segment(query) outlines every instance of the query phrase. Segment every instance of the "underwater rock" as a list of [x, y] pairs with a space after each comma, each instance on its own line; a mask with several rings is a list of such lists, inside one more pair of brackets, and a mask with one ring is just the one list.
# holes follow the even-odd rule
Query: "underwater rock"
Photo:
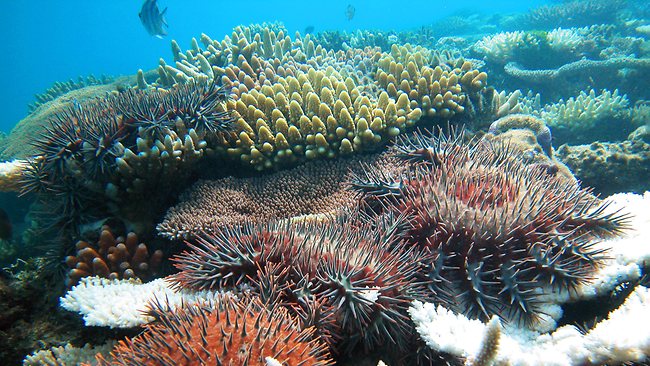
[[643, 193], [650, 188], [650, 145], [642, 140], [636, 139], [631, 141], [627, 140], [620, 143], [597, 142], [587, 145], [570, 146], [565, 144], [559, 147], [556, 152], [557, 158], [568, 166], [582, 183], [593, 188], [596, 193], [603, 195], [608, 195], [618, 192], [628, 192]]

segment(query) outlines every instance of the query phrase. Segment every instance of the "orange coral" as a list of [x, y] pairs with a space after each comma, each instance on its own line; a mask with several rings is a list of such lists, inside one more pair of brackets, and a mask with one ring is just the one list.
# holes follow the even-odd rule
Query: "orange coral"
[[103, 226], [97, 244], [93, 245], [85, 241], [78, 241], [76, 245], [78, 255], [66, 257], [66, 264], [71, 268], [66, 282], [67, 286], [73, 286], [83, 277], [95, 275], [104, 278], [119, 279], [138, 278], [146, 280], [152, 277], [159, 269], [163, 254], [161, 250], [150, 253], [145, 243], [139, 243], [137, 234], [131, 232], [125, 237], [120, 236], [116, 238], [108, 226]]

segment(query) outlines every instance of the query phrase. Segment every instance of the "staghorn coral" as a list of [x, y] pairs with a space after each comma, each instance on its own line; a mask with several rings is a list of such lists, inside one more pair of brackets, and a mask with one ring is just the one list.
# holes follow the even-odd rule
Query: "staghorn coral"
[[144, 280], [151, 279], [159, 271], [163, 253], [159, 249], [150, 254], [146, 244], [138, 242], [138, 235], [130, 231], [125, 237], [120, 236], [116, 237], [108, 226], [103, 226], [97, 243], [93, 245], [85, 241], [77, 241], [76, 246], [77, 252], [75, 256], [67, 256], [65, 262], [69, 268], [68, 277], [65, 284], [69, 287], [76, 285], [82, 277], [95, 276], [112, 279], [126, 279], [137, 278]]
[[211, 181], [199, 181], [179, 198], [181, 203], [169, 209], [162, 222], [157, 227], [158, 232], [164, 237], [176, 239], [189, 238], [200, 232], [212, 232], [227, 226], [237, 225], [253, 219], [261, 222], [272, 219], [283, 219], [306, 215], [323, 214], [332, 214], [345, 207], [352, 207], [356, 201], [354, 195], [345, 189], [347, 180], [352, 172], [359, 172], [361, 164], [376, 164], [385, 166], [387, 170], [398, 168], [394, 161], [383, 155], [370, 155], [318, 162], [309, 162], [298, 168], [259, 177], [243, 178], [230, 177]]
[[328, 345], [338, 352], [350, 351], [360, 344], [368, 351], [389, 343], [403, 348], [410, 333], [410, 325], [406, 322], [405, 312], [410, 300], [418, 296], [422, 290], [414, 277], [419, 257], [412, 250], [389, 250], [400, 238], [395, 234], [400, 222], [364, 224], [344, 217], [333, 222], [323, 223], [276, 223], [250, 224], [221, 231], [213, 235], [207, 234], [188, 243], [189, 250], [173, 259], [180, 271], [174, 278], [182, 288], [211, 289], [248, 282], [264, 299], [273, 303], [287, 304], [291, 310], [299, 313], [306, 324], [315, 325], [319, 334], [330, 340], [341, 340]]
[[571, 182], [554, 177], [545, 169], [524, 165], [518, 155], [503, 145], [491, 144], [484, 140], [469, 145], [459, 144], [460, 138], [453, 140], [417, 136], [396, 147], [398, 154], [413, 165], [414, 173], [400, 177], [388, 177], [379, 168], [353, 182], [355, 189], [372, 200], [378, 200], [384, 204], [370, 206], [375, 211], [407, 215], [406, 244], [430, 251], [434, 257], [421, 272], [428, 282], [429, 288], [439, 301], [473, 318], [489, 319], [493, 315], [534, 324], [544, 313], [540, 306], [540, 291], [549, 292], [555, 289], [573, 289], [587, 281], [603, 259], [603, 249], [594, 249], [590, 238], [614, 235], [625, 228], [625, 216], [603, 212], [597, 199]]
[[298, 329], [285, 309], [278, 307], [268, 309], [257, 300], [238, 301], [231, 297], [225, 296], [215, 300], [212, 306], [187, 305], [173, 308], [164, 304], [154, 305], [150, 312], [159, 322], [147, 325], [143, 333], [135, 337], [119, 342], [111, 353], [112, 360], [107, 360], [98, 355], [98, 365], [157, 365], [161, 364], [192, 365], [214, 362], [219, 365], [251, 364], [264, 365], [268, 356], [288, 365], [310, 365], [319, 366], [333, 364], [324, 345], [312, 337], [314, 328]]

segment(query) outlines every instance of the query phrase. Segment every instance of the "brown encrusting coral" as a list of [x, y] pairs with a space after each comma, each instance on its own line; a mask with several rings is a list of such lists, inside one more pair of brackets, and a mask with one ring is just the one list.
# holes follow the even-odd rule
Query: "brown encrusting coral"
[[333, 214], [340, 209], [353, 206], [356, 201], [354, 194], [345, 188], [351, 174], [362, 171], [362, 165], [381, 165], [388, 171], [401, 169], [395, 160], [384, 154], [375, 154], [315, 162], [309, 162], [300, 167], [263, 176], [247, 178], [237, 178], [231, 177], [210, 181], [204, 180], [197, 183], [181, 196], [180, 203], [169, 210], [164, 219], [157, 227], [159, 234], [169, 238], [189, 238], [200, 232], [212, 232], [226, 226], [242, 224], [252, 219], [262, 222], [272, 219], [286, 219], [304, 215]]
[[125, 237], [121, 236], [116, 237], [108, 226], [103, 226], [98, 240], [95, 245], [82, 240], [77, 242], [76, 247], [77, 251], [76, 255], [67, 257], [65, 261], [70, 269], [66, 283], [68, 287], [75, 286], [82, 277], [91, 276], [114, 279], [138, 278], [145, 281], [153, 278], [159, 270], [163, 257], [163, 253], [160, 249], [150, 253], [146, 243], [139, 243], [137, 234], [130, 232]]
[[158, 321], [146, 326], [143, 333], [135, 337], [119, 342], [111, 353], [112, 361], [107, 361], [102, 357], [98, 356], [98, 365], [102, 366], [160, 365], [177, 366], [184, 365], [265, 365], [269, 357], [284, 365], [299, 366], [323, 366], [333, 364], [324, 344], [313, 337], [314, 328], [299, 329], [295, 321], [284, 308], [276, 307], [267, 308], [257, 300], [236, 298], [225, 296], [211, 304], [189, 305], [170, 309], [163, 304], [153, 304], [151, 312]]

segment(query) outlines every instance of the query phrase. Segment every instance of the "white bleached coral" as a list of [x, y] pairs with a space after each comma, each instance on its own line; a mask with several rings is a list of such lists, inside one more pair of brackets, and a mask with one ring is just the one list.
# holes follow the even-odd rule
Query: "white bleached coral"
[[154, 320], [145, 313], [149, 304], [156, 300], [164, 302], [171, 307], [179, 305], [201, 301], [209, 302], [220, 296], [224, 292], [204, 291], [174, 290], [170, 283], [163, 279], [159, 279], [146, 283], [142, 283], [138, 280], [112, 280], [95, 277], [86, 277], [81, 279], [79, 284], [75, 286], [60, 299], [61, 306], [67, 310], [82, 314], [86, 326], [107, 326], [113, 328], [126, 328], [140, 326]]
[[0, 192], [11, 191], [17, 191], [20, 185], [19, 182], [22, 177], [22, 173], [29, 163], [23, 160], [13, 160], [11, 161], [0, 162]]
[[546, 34], [546, 39], [550, 48], [556, 51], [574, 51], [584, 42], [584, 38], [579, 34], [580, 29], [571, 28], [567, 29], [560, 28], [556, 28]]
[[[571, 365], [637, 361], [643, 360], [650, 352], [650, 301], [650, 290], [639, 285], [626, 300], [622, 306], [610, 313], [607, 319], [599, 323], [585, 335], [572, 326], [565, 326], [555, 329], [551, 321], [547, 322], [545, 329], [529, 330], [510, 324], [504, 327], [495, 362], [516, 365]], [[608, 248], [608, 258], [596, 274], [592, 282], [581, 287], [572, 293], [554, 294], [545, 298], [551, 308], [558, 310], [561, 303], [585, 299], [610, 292], [617, 286], [627, 281], [637, 280], [641, 274], [641, 266], [650, 259], [650, 191], [641, 196], [633, 194], [617, 194], [606, 199], [610, 203], [607, 210], [612, 212], [621, 209], [633, 214], [630, 223], [631, 230], [624, 236], [595, 244], [601, 248]], [[442, 307], [415, 301], [409, 311], [421, 337], [431, 348], [465, 358], [477, 355], [486, 331], [486, 325], [476, 320], [471, 320], [462, 315], [457, 315]], [[557, 312], [552, 318], [558, 319], [562, 312]]]
[[474, 50], [479, 53], [484, 55], [488, 59], [495, 62], [504, 63], [509, 60], [516, 49], [524, 46], [528, 43], [533, 41], [525, 32], [519, 31], [512, 32], [503, 32], [495, 34], [496, 35], [487, 36], [477, 42], [474, 46]]
[[564, 126], [573, 129], [587, 129], [593, 127], [597, 121], [613, 117], [619, 113], [624, 112], [628, 106], [629, 101], [626, 95], [621, 95], [616, 88], [614, 91], [604, 90], [598, 94], [592, 89], [587, 93], [583, 91], [576, 97], [572, 97], [565, 101], [561, 100], [556, 103], [547, 105], [539, 112], [539, 116], [550, 126]]
[[[617, 362], [642, 361], [650, 351], [650, 330], [647, 326], [650, 322], [650, 290], [640, 285], [629, 297], [621, 307], [610, 314], [607, 320], [600, 322], [589, 333], [583, 334], [574, 326], [568, 325], [561, 327], [549, 334], [541, 334], [517, 329], [507, 328], [501, 336], [495, 358], [496, 364], [503, 364], [529, 366], [538, 365], [568, 365], [601, 364]], [[488, 325], [453, 313], [441, 307], [416, 301], [409, 310], [418, 332], [427, 345], [435, 350], [445, 352], [467, 359], [477, 354], [488, 331]]]

